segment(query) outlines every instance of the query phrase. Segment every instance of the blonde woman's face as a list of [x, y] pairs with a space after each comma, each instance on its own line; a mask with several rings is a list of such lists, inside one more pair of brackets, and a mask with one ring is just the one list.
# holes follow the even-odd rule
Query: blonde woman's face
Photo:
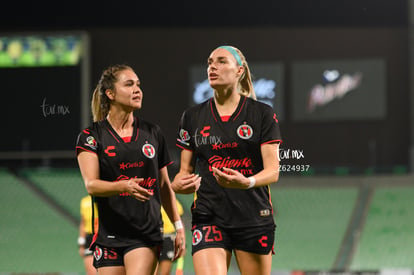
[[136, 110], [141, 108], [142, 106], [143, 93], [140, 87], [140, 81], [137, 75], [133, 71], [129, 70], [125, 70], [118, 73], [118, 79], [114, 86], [113, 99], [113, 103], [120, 105], [127, 109]]
[[244, 68], [238, 65], [236, 60], [232, 54], [228, 51], [222, 48], [218, 48], [212, 52], [208, 59], [208, 66], [207, 70], [208, 78], [210, 85], [213, 89], [225, 89], [229, 88], [236, 87], [243, 72]]

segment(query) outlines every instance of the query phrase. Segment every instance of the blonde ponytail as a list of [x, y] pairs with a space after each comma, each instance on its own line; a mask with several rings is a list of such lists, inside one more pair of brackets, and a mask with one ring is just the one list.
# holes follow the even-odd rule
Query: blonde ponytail
[[237, 48], [233, 46], [229, 46], [225, 45], [226, 46], [221, 46], [217, 48], [222, 48], [228, 51], [233, 55], [236, 60], [238, 65], [244, 67], [244, 72], [242, 76], [240, 77], [239, 82], [239, 93], [245, 96], [250, 97], [256, 100], [256, 95], [253, 86], [250, 70], [247, 62], [245, 57], [238, 48]]
[[240, 94], [244, 95], [245, 96], [250, 97], [256, 100], [257, 99], [256, 96], [253, 85], [251, 75], [250, 70], [246, 61], [243, 56], [244, 61], [243, 64], [244, 68], [244, 72], [239, 82], [240, 86]]

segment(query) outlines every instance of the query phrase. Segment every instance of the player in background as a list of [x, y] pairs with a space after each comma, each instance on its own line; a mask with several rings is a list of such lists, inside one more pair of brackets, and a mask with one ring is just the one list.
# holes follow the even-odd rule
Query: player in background
[[[168, 216], [163, 208], [161, 208], [161, 212], [164, 225], [164, 233], [163, 237], [164, 239], [163, 244], [160, 255], [159, 262], [155, 275], [170, 275], [172, 270], [174, 254], [174, 243], [176, 234], [174, 224], [169, 220]], [[184, 255], [176, 259], [176, 270], [175, 275], [183, 275]], [[181, 217], [184, 213], [184, 209], [178, 199], [176, 201], [177, 205], [177, 209]]]
[[90, 245], [91, 245], [94, 233], [92, 232], [97, 232], [98, 225], [97, 220], [97, 210], [95, 204], [94, 215], [94, 224], [92, 221], [92, 200], [91, 196], [87, 195], [82, 198], [80, 202], [80, 215], [79, 232], [78, 243], [79, 249], [79, 253], [83, 260], [85, 269], [86, 275], [96, 275], [96, 270], [93, 265], [93, 251], [89, 249]]
[[141, 109], [143, 96], [140, 80], [132, 68], [125, 65], [113, 65], [104, 70], [93, 94], [92, 103], [93, 124], [79, 133], [76, 147], [78, 162], [87, 192], [92, 195], [98, 210], [99, 227], [91, 246], [94, 252], [94, 265], [100, 275], [148, 274], [153, 275], [158, 261], [159, 251], [162, 244], [162, 229], [161, 206], [163, 206], [168, 216], [174, 223], [177, 233], [174, 260], [185, 253], [185, 231], [176, 206], [176, 199], [169, 179], [167, 167], [171, 162], [166, 146], [165, 138], [158, 126], [134, 115], [134, 111]]
[[278, 181], [279, 175], [279, 167], [278, 152], [281, 139], [278, 121], [275, 112], [269, 105], [256, 101], [249, 67], [243, 54], [234, 46], [220, 46], [212, 51], [207, 61], [207, 72], [210, 85], [214, 91], [213, 97], [205, 102], [189, 108], [182, 113], [176, 145], [181, 148], [180, 168], [172, 183], [175, 192], [186, 194], [195, 192], [192, 208], [192, 253], [194, 269], [197, 275], [227, 275], [233, 251], [241, 274], [270, 275], [271, 269], [276, 225], [274, 219], [269, 185]]

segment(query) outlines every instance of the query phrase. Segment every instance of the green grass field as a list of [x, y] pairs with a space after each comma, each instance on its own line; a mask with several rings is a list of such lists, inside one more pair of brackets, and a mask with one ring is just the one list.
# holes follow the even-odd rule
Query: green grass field
[[[0, 275], [35, 274], [44, 274], [49, 273], [71, 275], [84, 274], [82, 261], [79, 255], [76, 242], [78, 234], [77, 224], [61, 213], [63, 211], [78, 218], [79, 201], [86, 193], [78, 171], [74, 169], [38, 169], [22, 170], [18, 174], [21, 178], [4, 169], [0, 169], [0, 218]], [[343, 177], [340, 184], [325, 185], [321, 186], [291, 185], [290, 181], [282, 179], [271, 188], [277, 226], [276, 233], [275, 254], [273, 258], [273, 271], [298, 270], [331, 270], [343, 240], [357, 200], [359, 188], [354, 179], [349, 178], [350, 185]], [[377, 270], [383, 268], [401, 268], [414, 269], [414, 257], [412, 251], [414, 244], [414, 185], [407, 184], [403, 186], [382, 187], [378, 186], [373, 193], [349, 268], [353, 270]], [[190, 208], [193, 195], [177, 195], [185, 210], [183, 219], [186, 229], [187, 253], [184, 259], [184, 270], [186, 275], [193, 274], [191, 254], [191, 221]], [[233, 258], [229, 274], [239, 274]], [[41, 196], [26, 181], [31, 182], [44, 196]], [[51, 198], [52, 203], [45, 201], [45, 197]]]

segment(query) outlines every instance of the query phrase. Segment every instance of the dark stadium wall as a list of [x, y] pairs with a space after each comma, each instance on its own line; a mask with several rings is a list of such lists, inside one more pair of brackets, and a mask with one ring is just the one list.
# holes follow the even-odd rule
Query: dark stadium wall
[[[170, 147], [174, 148], [178, 123], [182, 111], [189, 106], [190, 86], [189, 66], [205, 64], [210, 51], [221, 44], [230, 44], [240, 48], [247, 58], [248, 62], [281, 62], [284, 67], [284, 119], [280, 123], [284, 141], [282, 147], [300, 151], [304, 154], [301, 162], [316, 167], [330, 166], [383, 167], [408, 164], [409, 128], [408, 34], [405, 28], [279, 28], [269, 27], [265, 28], [169, 28], [93, 29], [89, 32], [91, 40], [92, 91], [103, 68], [114, 63], [126, 63], [135, 68], [141, 80], [144, 93], [144, 107], [140, 113], [143, 117], [160, 125], [165, 133]], [[315, 121], [296, 121], [293, 116], [292, 73], [292, 64], [298, 61], [355, 60], [360, 59], [380, 59], [385, 61], [385, 108], [383, 117], [371, 118], [362, 116], [358, 118]], [[354, 108], [366, 108], [367, 112], [378, 103], [375, 95], [370, 103]], [[349, 112], [354, 112], [353, 108], [349, 108]]]

